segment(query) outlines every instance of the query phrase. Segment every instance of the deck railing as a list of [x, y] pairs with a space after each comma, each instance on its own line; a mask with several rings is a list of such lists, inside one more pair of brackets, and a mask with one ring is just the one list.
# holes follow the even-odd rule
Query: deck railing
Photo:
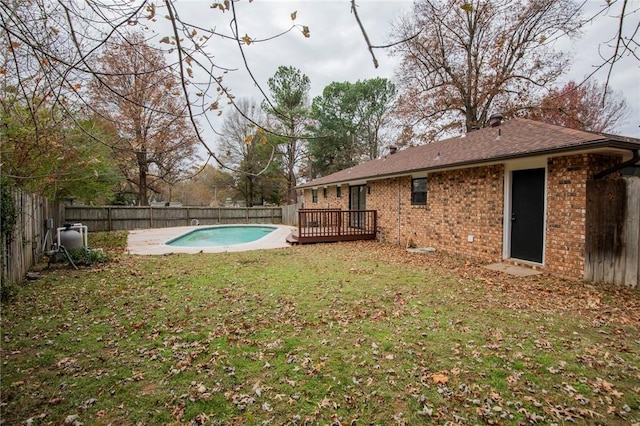
[[366, 239], [375, 239], [377, 226], [377, 212], [374, 210], [350, 210], [328, 209], [301, 209], [298, 214], [298, 238], [299, 242], [320, 242], [343, 241]]

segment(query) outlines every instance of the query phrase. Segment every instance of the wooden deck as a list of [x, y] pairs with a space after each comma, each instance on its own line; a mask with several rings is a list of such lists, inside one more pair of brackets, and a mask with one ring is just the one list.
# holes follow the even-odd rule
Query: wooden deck
[[373, 210], [353, 210], [319, 209], [303, 209], [298, 212], [298, 229], [287, 237], [287, 241], [293, 244], [300, 244], [330, 242], [362, 240], [371, 240], [376, 239], [377, 221], [377, 212]]

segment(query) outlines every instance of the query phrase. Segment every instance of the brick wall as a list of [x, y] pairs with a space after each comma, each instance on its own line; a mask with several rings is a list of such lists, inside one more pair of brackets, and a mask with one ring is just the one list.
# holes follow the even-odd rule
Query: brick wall
[[[428, 205], [430, 212], [430, 226], [427, 243], [443, 251], [451, 251], [491, 262], [502, 260], [503, 225], [504, 165], [480, 167], [433, 174], [429, 178], [430, 187]], [[468, 241], [469, 235], [473, 236], [473, 242]]]
[[[411, 177], [401, 177], [368, 182], [371, 191], [367, 196], [367, 209], [378, 210], [379, 237], [382, 241], [402, 246], [433, 247], [440, 251], [465, 255], [489, 262], [499, 262], [503, 256], [504, 165], [494, 165], [428, 174], [427, 206], [411, 206]], [[586, 183], [595, 174], [620, 162], [621, 158], [592, 154], [582, 154], [548, 159], [547, 166], [546, 230], [544, 270], [556, 275], [572, 279], [582, 279], [584, 275], [586, 218]], [[341, 199], [335, 198], [335, 186], [329, 187], [327, 200], [323, 198], [322, 188], [318, 188], [318, 204], [311, 203], [311, 190], [305, 190], [305, 208], [348, 208], [348, 185], [343, 185]], [[468, 235], [473, 235], [473, 242], [468, 241]], [[615, 173], [607, 178], [619, 176]]]
[[[428, 178], [427, 206], [411, 206], [411, 176], [401, 177], [369, 182], [370, 192], [367, 196], [366, 208], [378, 211], [379, 238], [385, 242], [403, 246], [432, 247], [442, 251], [474, 257], [487, 261], [500, 261], [502, 256], [503, 190], [503, 181], [504, 168], [502, 165], [480, 167], [430, 174]], [[311, 189], [304, 190], [304, 208], [348, 208], [348, 186], [344, 185], [341, 199], [334, 198], [336, 189], [333, 185], [328, 188], [328, 198], [323, 198], [322, 188], [318, 188], [318, 203], [312, 203]], [[473, 242], [468, 241], [468, 235], [473, 235]]]
[[[439, 250], [476, 257], [488, 261], [499, 261], [502, 255], [503, 187], [503, 166], [489, 166], [438, 173], [433, 173], [428, 176], [427, 206], [411, 206], [411, 177], [403, 177], [370, 182], [371, 191], [367, 198], [367, 208], [378, 210], [378, 221], [381, 240], [403, 246], [433, 247]], [[473, 235], [473, 242], [468, 241], [468, 235]]]
[[349, 205], [349, 185], [342, 185], [341, 197], [337, 197], [337, 188], [335, 185], [326, 187], [326, 198], [324, 195], [324, 188], [320, 186], [317, 190], [318, 197], [316, 203], [313, 203], [312, 194], [312, 189], [305, 189], [303, 194], [304, 194], [303, 208], [308, 209], [322, 209], [333, 208], [348, 209]]
[[[410, 216], [403, 213], [409, 208], [411, 200], [411, 177], [400, 177], [376, 181], [369, 183], [371, 187], [371, 192], [367, 196], [367, 208], [378, 210], [377, 216], [378, 230], [378, 239], [382, 241], [394, 244], [405, 245], [407, 236], [404, 234], [398, 235], [398, 225], [402, 231], [408, 229], [407, 221]], [[398, 209], [400, 209], [400, 226], [399, 224]]]

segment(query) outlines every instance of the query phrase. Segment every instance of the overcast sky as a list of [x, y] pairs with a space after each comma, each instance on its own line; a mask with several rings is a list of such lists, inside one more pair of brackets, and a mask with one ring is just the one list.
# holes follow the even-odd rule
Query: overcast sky
[[[380, 65], [375, 68], [357, 23], [351, 11], [349, 0], [316, 0], [296, 1], [274, 0], [253, 0], [253, 2], [243, 1], [236, 4], [240, 34], [256, 39], [267, 38], [292, 26], [290, 13], [297, 12], [295, 23], [309, 26], [311, 37], [307, 39], [297, 30], [267, 42], [252, 44], [244, 48], [251, 71], [267, 93], [267, 79], [273, 76], [279, 65], [289, 65], [299, 69], [311, 79], [311, 98], [320, 95], [324, 87], [334, 81], [354, 81], [378, 77], [393, 79], [398, 60], [387, 55], [383, 49], [375, 51]], [[558, 40], [557, 47], [573, 54], [573, 65], [562, 80], [563, 84], [570, 80], [580, 81], [602, 62], [598, 53], [599, 49], [607, 49], [604, 43], [616, 34], [617, 19], [602, 15], [594, 24], [585, 25], [583, 37], [573, 43], [568, 40]], [[623, 93], [632, 111], [626, 123], [619, 125], [615, 133], [640, 138], [640, 62], [630, 56], [615, 65], [610, 82], [613, 89]], [[358, 0], [360, 17], [374, 46], [388, 43], [392, 24], [402, 15], [411, 11], [412, 2], [404, 0], [387, 1], [377, 0]], [[237, 98], [245, 96], [260, 98], [259, 92], [245, 70], [236, 46], [229, 42], [211, 40], [210, 48], [216, 56], [216, 64], [239, 69], [226, 75], [225, 81]], [[229, 13], [224, 19], [209, 23], [203, 16], [220, 16], [219, 11], [213, 11], [208, 7], [214, 0], [177, 0], [177, 5], [181, 18], [187, 21], [197, 22], [206, 27], [217, 25], [219, 30], [228, 32]], [[628, 21], [628, 28], [636, 27], [640, 21], [640, 0], [632, 0], [629, 8], [636, 10], [632, 20]], [[584, 16], [590, 16], [602, 7], [604, 0], [587, 0]], [[604, 82], [608, 67], [594, 75], [600, 82]]]

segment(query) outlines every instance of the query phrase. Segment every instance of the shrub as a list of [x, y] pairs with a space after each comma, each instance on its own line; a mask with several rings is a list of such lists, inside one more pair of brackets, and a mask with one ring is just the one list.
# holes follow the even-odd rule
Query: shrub
[[80, 265], [89, 266], [95, 263], [103, 263], [109, 260], [108, 255], [101, 250], [82, 248], [68, 250], [68, 254], [75, 265]]

